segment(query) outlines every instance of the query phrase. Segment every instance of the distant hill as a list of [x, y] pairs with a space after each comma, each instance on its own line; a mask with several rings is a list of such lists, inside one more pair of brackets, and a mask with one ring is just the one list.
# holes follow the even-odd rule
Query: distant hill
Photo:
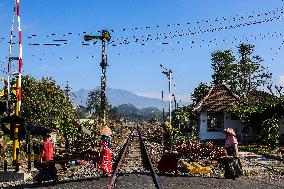
[[126, 117], [131, 120], [162, 120], [162, 111], [157, 108], [153, 107], [144, 108], [140, 109], [136, 108], [133, 104], [129, 104], [129, 103], [127, 104], [122, 104], [118, 106], [117, 105], [118, 110], [122, 116]]
[[140, 109], [136, 107], [132, 104], [128, 103], [129, 104], [122, 104], [118, 106], [117, 107], [119, 112], [124, 115], [131, 114], [135, 114], [144, 116], [145, 115], [153, 113], [161, 113], [161, 110], [157, 109], [159, 108], [154, 107], [142, 108]]
[[[167, 102], [164, 102], [161, 100], [153, 98], [143, 97], [122, 89], [117, 89], [107, 88], [106, 94], [109, 101], [113, 106], [118, 106], [122, 104], [131, 104], [138, 108], [139, 109], [153, 107], [157, 108], [161, 111], [163, 107], [166, 108], [167, 106]], [[81, 89], [77, 91], [73, 91], [73, 94], [77, 97], [72, 96], [73, 104], [78, 105], [86, 106], [86, 102], [88, 97], [89, 90], [83, 89]], [[147, 111], [153, 111], [151, 108]]]

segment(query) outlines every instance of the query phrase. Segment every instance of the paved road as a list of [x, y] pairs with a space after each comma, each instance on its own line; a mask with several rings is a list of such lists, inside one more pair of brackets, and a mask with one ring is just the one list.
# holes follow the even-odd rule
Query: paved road
[[284, 181], [275, 181], [267, 182], [269, 181], [259, 180], [245, 179], [245, 178], [233, 180], [231, 179], [216, 178], [188, 177], [172, 177], [160, 176], [160, 179], [165, 189], [185, 189], [189, 188], [198, 189], [207, 189], [211, 188], [230, 189], [234, 188], [241, 189], [259, 189], [257, 188], [264, 189], [284, 189]]
[[35, 189], [33, 188], [40, 189], [82, 189], [103, 189], [107, 188], [107, 184], [109, 180], [109, 178], [91, 178], [87, 179], [80, 179], [73, 181], [60, 181], [56, 183], [49, 182], [45, 183], [37, 184], [28, 184], [20, 186], [9, 187], [9, 188], [14, 189]]
[[[241, 189], [284, 189], [284, 180], [280, 180], [270, 181], [259, 178], [260, 179], [255, 180], [243, 178], [234, 180], [228, 179], [214, 178], [190, 177], [180, 177], [161, 176], [160, 179], [165, 189], [188, 189], [186, 188], [201, 189], [217, 188], [224, 189], [234, 188]], [[107, 188], [108, 178], [100, 178], [94, 179], [83, 179], [76, 181], [67, 181], [56, 183], [57, 184], [50, 183], [27, 185], [15, 187], [9, 187], [14, 189], [23, 188], [28, 189], [33, 188], [40, 189], [44, 189], [48, 188], [53, 189], [71, 189], [75, 188], [90, 189], [103, 189]], [[144, 182], [140, 182], [144, 179], [145, 175], [133, 174], [129, 176], [121, 177], [119, 188], [122, 189], [136, 189], [153, 188], [153, 185], [149, 186]]]
[[115, 189], [121, 189], [125, 188], [130, 189], [132, 188], [137, 189], [156, 189], [153, 179], [150, 174], [123, 174], [118, 177], [115, 185]]

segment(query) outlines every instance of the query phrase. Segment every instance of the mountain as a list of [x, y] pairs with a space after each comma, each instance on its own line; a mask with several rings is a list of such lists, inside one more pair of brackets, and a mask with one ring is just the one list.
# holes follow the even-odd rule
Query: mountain
[[117, 107], [119, 112], [123, 115], [133, 114], [142, 115], [142, 116], [144, 115], [156, 113], [161, 113], [161, 110], [157, 109], [159, 108], [154, 107], [142, 108], [140, 109], [136, 107], [132, 104], [128, 103], [129, 104], [122, 104], [118, 106]]
[[[164, 102], [161, 100], [153, 98], [143, 97], [122, 89], [117, 89], [107, 88], [106, 95], [110, 104], [114, 106], [118, 106], [122, 104], [132, 104], [139, 109], [151, 107], [155, 107], [161, 110], [162, 110], [163, 106], [165, 109], [167, 106], [167, 102]], [[81, 89], [77, 91], [73, 91], [72, 99], [75, 105], [79, 105], [86, 106], [89, 90], [83, 89]], [[98, 89], [98, 88], [99, 87], [95, 88]]]
[[151, 107], [139, 109], [137, 108], [132, 104], [122, 104], [116, 107], [119, 112], [123, 117], [127, 117], [130, 120], [134, 121], [149, 120], [147, 121], [151, 120], [153, 121], [162, 120], [162, 111], [155, 107]]

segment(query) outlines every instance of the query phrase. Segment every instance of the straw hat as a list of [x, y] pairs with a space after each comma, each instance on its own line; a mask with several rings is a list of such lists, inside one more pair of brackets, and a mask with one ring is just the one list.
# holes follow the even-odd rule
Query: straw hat
[[171, 132], [172, 129], [172, 125], [167, 121], [162, 124], [164, 130], [170, 132]]
[[223, 132], [226, 134], [229, 134], [235, 136], [236, 136], [236, 135], [235, 131], [231, 128], [226, 128], [226, 130], [225, 128]]
[[102, 126], [100, 130], [100, 133], [101, 135], [110, 136], [112, 135], [112, 131], [111, 130], [108, 126], [104, 125], [106, 126]]

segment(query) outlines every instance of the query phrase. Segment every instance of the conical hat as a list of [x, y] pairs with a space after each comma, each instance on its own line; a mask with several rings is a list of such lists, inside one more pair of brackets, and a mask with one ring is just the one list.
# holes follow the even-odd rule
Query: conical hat
[[231, 128], [226, 128], [228, 129], [224, 129], [224, 131], [226, 134], [230, 134], [231, 135], [236, 136], [236, 135], [235, 131]]
[[110, 136], [112, 135], [112, 131], [111, 130], [108, 126], [104, 125], [106, 126], [102, 126], [100, 130], [100, 133], [101, 135]]

